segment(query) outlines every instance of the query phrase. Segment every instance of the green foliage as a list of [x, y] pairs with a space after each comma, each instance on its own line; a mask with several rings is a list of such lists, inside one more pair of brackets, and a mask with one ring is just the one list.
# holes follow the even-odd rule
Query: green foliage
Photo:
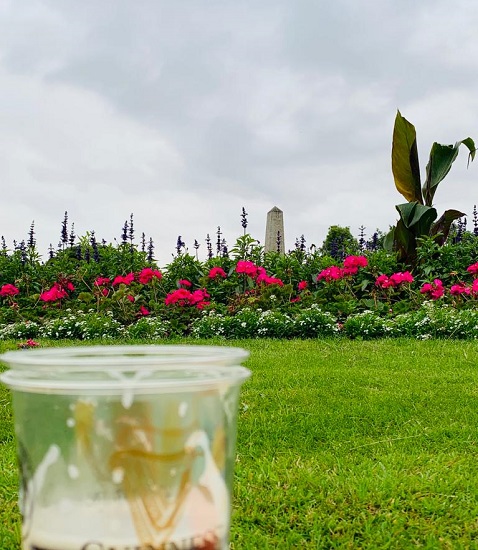
[[350, 227], [343, 227], [335, 225], [331, 225], [321, 248], [322, 254], [330, 256], [335, 260], [341, 260], [348, 254], [354, 255], [358, 253], [359, 249], [357, 239], [354, 238], [350, 231]]
[[41, 325], [35, 322], [27, 321], [21, 321], [6, 325], [0, 326], [0, 340], [19, 339], [24, 339], [35, 338], [39, 336]]
[[263, 260], [264, 251], [264, 247], [260, 245], [258, 241], [248, 234], [245, 234], [237, 239], [230, 251], [230, 254], [234, 260], [245, 260], [252, 261], [257, 264], [261, 265]]
[[293, 335], [300, 338], [322, 338], [337, 335], [339, 328], [335, 318], [330, 312], [324, 311], [316, 304], [310, 306], [312, 307], [301, 309], [293, 319]]
[[384, 336], [387, 332], [387, 324], [386, 320], [377, 314], [371, 311], [366, 311], [350, 315], [343, 324], [343, 328], [344, 334], [353, 339], [361, 339], [365, 340]]
[[171, 262], [167, 266], [163, 273], [163, 285], [169, 290], [179, 289], [178, 280], [188, 280], [197, 288], [199, 281], [206, 273], [205, 273], [203, 264], [190, 254], [185, 253], [175, 256]]
[[232, 317], [213, 311], [206, 312], [199, 318], [193, 322], [191, 333], [195, 338], [209, 338], [220, 337], [229, 339], [266, 337], [271, 338], [312, 338], [332, 336], [338, 334], [338, 327], [334, 316], [315, 305], [289, 314], [276, 310], [261, 311], [245, 307]]
[[143, 317], [127, 327], [125, 334], [130, 338], [134, 339], [153, 340], [166, 338], [170, 335], [171, 329], [168, 322], [159, 318], [149, 317]]
[[124, 326], [110, 315], [103, 315], [92, 312], [85, 313], [68, 311], [60, 318], [52, 319], [44, 323], [39, 331], [38, 336], [51, 339], [68, 339], [89, 340], [98, 338], [103, 339], [116, 339], [124, 336]]
[[437, 220], [437, 211], [432, 205], [434, 196], [439, 183], [445, 178], [458, 154], [460, 145], [467, 147], [469, 151], [469, 160], [473, 160], [475, 155], [475, 146], [472, 138], [467, 138], [452, 145], [442, 145], [435, 142], [432, 146], [426, 170], [426, 179], [422, 188], [421, 183], [415, 127], [403, 117], [398, 110], [396, 117], [393, 134], [392, 151], [392, 170], [397, 190], [406, 198], [408, 202], [396, 206], [400, 219], [384, 241], [389, 250], [395, 249], [399, 254], [401, 259], [411, 266], [415, 263], [416, 255], [417, 239], [423, 236], [433, 236], [439, 244], [443, 244], [447, 238], [452, 222], [465, 214], [455, 210], [448, 210]]
[[[0, 296], [0, 339], [12, 338], [23, 339], [40, 337], [89, 339], [129, 334], [135, 338], [173, 338], [193, 333], [196, 337], [253, 338], [261, 337], [288, 338], [306, 338], [337, 334], [337, 325], [344, 324], [343, 335], [354, 338], [368, 338], [386, 335], [397, 336], [402, 333], [420, 337], [439, 333], [439, 329], [421, 332], [407, 327], [413, 320], [423, 321], [422, 303], [430, 297], [420, 293], [420, 286], [439, 278], [447, 288], [439, 301], [455, 310], [472, 310], [477, 307], [478, 291], [472, 286], [474, 275], [466, 269], [478, 259], [478, 237], [460, 228], [460, 232], [442, 246], [433, 236], [424, 235], [416, 238], [416, 264], [413, 270], [414, 282], [385, 287], [376, 282], [378, 276], [407, 271], [407, 266], [397, 255], [383, 250], [362, 252], [361, 265], [353, 274], [342, 270], [346, 266], [321, 250], [299, 247], [284, 255], [273, 252], [263, 255], [250, 235], [244, 235], [239, 242], [240, 255], [252, 258], [257, 251], [264, 263], [241, 267], [248, 273], [236, 273], [237, 259], [220, 255], [203, 262], [188, 254], [180, 254], [160, 273], [145, 281], [140, 274], [146, 266], [144, 254], [124, 243], [115, 248], [104, 244], [98, 247], [97, 260], [77, 259], [73, 248], [65, 248], [44, 265], [32, 254], [25, 259], [25, 251], [0, 252], [0, 265], [7, 271], [12, 265], [21, 269], [15, 279], [1, 279], [0, 284], [16, 285], [19, 292]], [[186, 288], [181, 278], [191, 282], [190, 292], [202, 289], [207, 293], [199, 306], [193, 300], [166, 304], [165, 297], [180, 286]], [[41, 294], [55, 283], [71, 287], [63, 299], [45, 302], [40, 299]], [[468, 294], [452, 295], [449, 288], [454, 284], [466, 285]], [[334, 265], [336, 277], [316, 276]], [[111, 284], [118, 273], [128, 275], [126, 282]], [[209, 274], [212, 267], [221, 267], [223, 271], [211, 278]], [[94, 283], [98, 276], [111, 278], [110, 282]], [[413, 216], [416, 205], [401, 210]], [[80, 239], [82, 246], [90, 246], [87, 239]], [[405, 323], [398, 332], [395, 328], [400, 322]]]
[[439, 245], [433, 237], [423, 237], [417, 240], [417, 258], [415, 271], [416, 277], [419, 282], [425, 282], [438, 278], [442, 280], [445, 285], [450, 285], [471, 279], [466, 270], [470, 264], [474, 263], [478, 257], [478, 239], [471, 233], [465, 232], [460, 242], [454, 243], [449, 241], [442, 246]]

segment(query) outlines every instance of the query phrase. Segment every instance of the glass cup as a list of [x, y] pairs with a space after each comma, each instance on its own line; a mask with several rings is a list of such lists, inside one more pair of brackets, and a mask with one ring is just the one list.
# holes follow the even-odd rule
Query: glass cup
[[23, 550], [223, 550], [229, 547], [232, 475], [235, 458], [236, 425], [240, 385], [251, 373], [239, 364], [248, 357], [248, 352], [238, 348], [202, 346], [152, 346], [95, 346], [52, 348], [6, 352], [0, 359], [10, 367], [0, 378], [12, 390], [14, 418], [21, 480], [19, 502], [23, 518], [22, 529]]

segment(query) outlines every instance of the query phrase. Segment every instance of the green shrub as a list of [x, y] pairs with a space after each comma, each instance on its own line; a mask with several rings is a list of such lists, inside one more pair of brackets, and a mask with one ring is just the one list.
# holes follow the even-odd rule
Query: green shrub
[[11, 324], [0, 326], [0, 340], [15, 339], [36, 338], [39, 334], [40, 329], [40, 325], [35, 322], [26, 321], [22, 321]]
[[104, 315], [93, 312], [84, 313], [80, 312], [68, 312], [61, 318], [57, 318], [46, 321], [39, 331], [38, 336], [53, 339], [74, 339], [85, 340], [97, 338], [103, 338], [107, 339], [120, 337], [124, 336], [124, 327], [109, 314]]
[[152, 339], [163, 338], [167, 338], [170, 333], [170, 325], [167, 321], [154, 317], [142, 317], [126, 328], [125, 335], [126, 335], [132, 338]]
[[336, 335], [339, 330], [335, 316], [330, 313], [321, 309], [318, 305], [315, 304], [299, 312], [293, 319], [293, 332], [294, 336], [302, 338], [313, 338]]
[[271, 310], [261, 312], [258, 321], [257, 332], [256, 336], [260, 337], [277, 338], [291, 338], [293, 331], [292, 327], [293, 323], [290, 317], [286, 314], [279, 311]]
[[349, 337], [355, 339], [359, 338], [364, 340], [386, 336], [390, 331], [388, 321], [372, 311], [365, 311], [360, 313], [350, 315], [344, 323], [343, 328], [343, 332]]

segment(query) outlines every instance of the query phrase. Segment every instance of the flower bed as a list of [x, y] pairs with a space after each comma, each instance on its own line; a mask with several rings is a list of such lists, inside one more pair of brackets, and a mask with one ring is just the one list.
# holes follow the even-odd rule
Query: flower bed
[[475, 338], [478, 324], [475, 319], [478, 292], [478, 239], [471, 234], [462, 243], [438, 248], [432, 240], [421, 242], [415, 266], [400, 264], [395, 256], [380, 250], [346, 254], [340, 262], [321, 251], [298, 248], [285, 255], [264, 252], [246, 235], [230, 254], [212, 257], [203, 262], [186, 253], [179, 253], [163, 270], [134, 248], [104, 246], [95, 248], [97, 261], [78, 260], [68, 248], [44, 264], [37, 260], [21, 262], [17, 253], [0, 255], [0, 338], [30, 339], [39, 337], [84, 339], [129, 337], [136, 338], [165, 338], [178, 336], [240, 338], [311, 338], [343, 335], [352, 338], [392, 337], [405, 335], [421, 338], [438, 337]]

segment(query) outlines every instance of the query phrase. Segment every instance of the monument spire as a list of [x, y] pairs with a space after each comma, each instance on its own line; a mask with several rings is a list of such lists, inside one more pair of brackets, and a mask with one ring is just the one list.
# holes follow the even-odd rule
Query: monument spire
[[281, 254], [285, 254], [284, 233], [284, 228], [283, 211], [276, 206], [274, 206], [267, 214], [265, 241], [264, 252], [277, 252]]

